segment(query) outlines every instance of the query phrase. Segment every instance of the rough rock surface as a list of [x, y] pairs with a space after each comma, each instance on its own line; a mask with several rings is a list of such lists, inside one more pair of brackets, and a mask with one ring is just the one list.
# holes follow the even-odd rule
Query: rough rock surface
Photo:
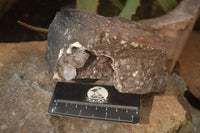
[[183, 51], [179, 59], [179, 62], [181, 66], [180, 70], [180, 74], [184, 79], [187, 84], [189, 90], [196, 98], [200, 99], [200, 59], [200, 46], [199, 44], [200, 40], [199, 35], [200, 37], [200, 32], [193, 32], [190, 37], [187, 44]]
[[47, 41], [43, 42], [34, 42], [14, 44], [0, 44], [0, 102], [1, 100], [0, 109], [0, 132], [5, 133], [15, 132], [16, 133], [28, 132], [56, 133], [68, 132], [79, 133], [81, 132], [86, 133], [97, 133], [101, 132], [122, 133], [127, 133], [132, 132], [139, 133], [168, 132], [180, 132], [190, 128], [191, 124], [187, 117], [187, 112], [179, 102], [179, 101], [184, 102], [182, 88], [175, 83], [169, 76], [167, 79], [167, 88], [164, 94], [150, 94], [142, 97], [141, 116], [141, 123], [137, 125], [124, 124], [100, 121], [79, 119], [55, 116], [51, 116], [47, 114], [47, 110], [50, 99], [55, 83], [51, 80], [52, 77], [49, 73], [48, 66], [45, 59], [46, 45]]
[[176, 62], [181, 54], [183, 49], [190, 34], [197, 19], [198, 19], [200, 12], [200, 0], [182, 0], [177, 6], [177, 7], [168, 13], [159, 17], [140, 21], [140, 23], [141, 23], [152, 28], [158, 32], [159, 32], [160, 37], [162, 38], [166, 48], [167, 52], [167, 67], [170, 73], [172, 72]]
[[[181, 55], [178, 61], [179, 61], [180, 65], [180, 71], [179, 69], [180, 74], [183, 78], [187, 85], [187, 89], [197, 98], [200, 100], [200, 51], [200, 46], [199, 44], [200, 40], [199, 35], [200, 37], [200, 31], [193, 31], [188, 40], [182, 54]], [[197, 109], [191, 106], [189, 111], [191, 112], [193, 125], [194, 125], [193, 132], [194, 133], [199, 133], [200, 129], [200, 110]], [[193, 105], [194, 104], [198, 105], [195, 107], [200, 107], [198, 103], [199, 102], [193, 101]], [[188, 100], [190, 101], [191, 100], [192, 102], [192, 98]]]
[[[55, 79], [64, 80], [69, 80], [73, 78], [88, 78], [89, 74], [89, 78], [110, 80], [120, 92], [124, 92], [144, 94], [152, 92], [158, 92], [163, 91], [166, 87], [166, 83], [165, 79], [166, 75], [165, 60], [165, 49], [158, 35], [151, 29], [135, 22], [126, 20], [122, 18], [112, 18], [96, 15], [83, 11], [75, 9], [63, 10], [65, 11], [58, 12], [50, 26], [48, 32], [47, 60], [52, 71], [54, 70]], [[75, 56], [74, 58], [79, 56], [84, 57], [86, 53], [95, 58], [86, 60], [81, 58], [76, 60], [77, 61], [84, 62], [85, 66], [76, 73], [75, 71], [68, 77], [62, 73], [64, 71], [71, 72], [72, 68], [66, 67], [64, 66], [72, 66], [76, 69], [78, 69], [74, 59], [73, 60], [65, 59], [71, 56]], [[105, 60], [105, 64], [97, 60]]]

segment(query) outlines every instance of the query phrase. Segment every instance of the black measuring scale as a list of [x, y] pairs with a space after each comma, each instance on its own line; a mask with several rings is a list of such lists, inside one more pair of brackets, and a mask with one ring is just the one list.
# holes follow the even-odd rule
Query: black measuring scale
[[86, 83], [76, 83], [62, 82], [58, 82], [56, 85], [52, 98], [49, 105], [48, 112], [49, 113], [55, 115], [61, 115], [65, 116], [82, 118], [99, 120], [103, 120], [117, 122], [137, 124], [140, 120], [140, 95], [135, 94], [123, 93], [118, 92], [114, 86], [103, 85], [99, 85]]

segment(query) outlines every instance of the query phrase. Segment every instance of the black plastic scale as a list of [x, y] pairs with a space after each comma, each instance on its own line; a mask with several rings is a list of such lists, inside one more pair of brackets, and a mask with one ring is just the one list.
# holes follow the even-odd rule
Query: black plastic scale
[[56, 115], [62, 115], [72, 117], [84, 118], [88, 119], [103, 120], [109, 121], [126, 123], [130, 123], [134, 124], [139, 123], [140, 119], [140, 95], [134, 94], [125, 93], [121, 93], [116, 90], [114, 86], [100, 85], [85, 83], [74, 83], [62, 82], [58, 82], [56, 85], [50, 104], [49, 103], [48, 113]]

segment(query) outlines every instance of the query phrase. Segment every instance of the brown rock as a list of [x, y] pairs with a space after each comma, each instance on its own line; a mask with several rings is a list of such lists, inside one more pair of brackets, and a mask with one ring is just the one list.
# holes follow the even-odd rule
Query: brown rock
[[200, 99], [200, 61], [199, 63], [200, 55], [200, 46], [199, 48], [200, 37], [199, 39], [200, 33], [198, 32], [193, 32], [190, 37], [179, 59], [180, 66], [181, 66], [180, 70], [180, 74], [184, 79], [187, 84], [189, 90], [196, 98]]
[[[60, 80], [70, 80], [74, 78], [87, 78], [109, 80], [120, 92], [144, 94], [152, 92], [160, 92], [165, 90], [166, 86], [165, 76], [166, 76], [165, 60], [166, 52], [163, 43], [155, 31], [136, 22], [117, 17], [114, 18], [110, 17], [105, 17], [89, 13], [81, 10], [73, 9], [69, 9], [58, 12], [57, 13], [48, 30], [47, 60], [52, 71], [54, 71], [54, 77]], [[88, 60], [79, 58], [78, 62], [84, 62], [84, 67], [78, 67], [74, 65], [78, 61], [68, 59], [74, 56], [82, 56], [84, 52], [89, 54], [90, 56]], [[78, 73], [74, 71], [71, 75], [71, 68], [65, 67], [70, 65], [77, 69]], [[70, 73], [69, 77], [63, 74], [64, 70]], [[76, 52], [72, 51], [76, 48]]]
[[53, 78], [48, 74], [48, 66], [45, 60], [46, 41], [44, 42], [37, 42], [5, 44], [0, 44], [0, 53], [5, 56], [0, 56], [0, 64], [2, 64], [0, 68], [0, 102], [1, 100], [0, 109], [1, 110], [0, 117], [0, 132], [7, 133], [13, 132], [17, 133], [26, 132], [43, 132], [41, 133], [50, 132], [86, 132], [91, 133], [106, 132], [121, 133], [136, 132], [140, 133], [145, 132], [151, 133], [156, 132], [176, 132], [181, 131], [182, 127], [191, 127], [191, 123], [186, 117], [187, 112], [179, 102], [180, 101], [184, 102], [183, 93], [182, 88], [175, 83], [169, 76], [167, 79], [167, 88], [165, 94], [150, 94], [142, 97], [141, 116], [141, 123], [137, 125], [124, 124], [92, 120], [79, 119], [57, 116], [52, 116], [47, 114], [47, 110], [50, 99], [55, 84], [51, 79]]
[[172, 72], [176, 62], [178, 59], [183, 49], [195, 23], [200, 13], [200, 0], [182, 0], [177, 6], [176, 8], [171, 11], [167, 14], [159, 17], [140, 21], [140, 23], [141, 23], [152, 28], [160, 33], [159, 35], [163, 40], [165, 47], [167, 51], [167, 60], [166, 64], [168, 69], [170, 73]]

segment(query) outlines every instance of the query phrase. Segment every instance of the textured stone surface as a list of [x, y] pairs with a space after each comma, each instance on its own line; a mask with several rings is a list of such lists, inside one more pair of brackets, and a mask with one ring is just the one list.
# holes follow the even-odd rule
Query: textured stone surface
[[[64, 78], [62, 73], [65, 65], [73, 65], [77, 70], [77, 75], [71, 78], [89, 78], [109, 80], [112, 82], [119, 91], [124, 92], [144, 94], [152, 92], [157, 92], [164, 91], [166, 85], [165, 76], [166, 78], [165, 57], [165, 50], [163, 44], [157, 34], [151, 29], [135, 22], [126, 20], [121, 18], [112, 18], [96, 15], [83, 11], [75, 9], [69, 9], [57, 13], [49, 28], [48, 35], [47, 60], [51, 69], [59, 80], [69, 80], [69, 78]], [[86, 62], [84, 59], [85, 65], [80, 69], [77, 68], [72, 61], [65, 61], [72, 56], [81, 56], [84, 52], [90, 55], [89, 59]], [[72, 52], [75, 48], [77, 52]], [[101, 62], [103, 59], [105, 63]], [[70, 70], [64, 69], [69, 72]]]
[[182, 53], [179, 59], [180, 66], [181, 66], [180, 70], [180, 74], [184, 79], [187, 84], [189, 90], [196, 98], [200, 99], [200, 51], [200, 40], [199, 35], [200, 37], [200, 32], [193, 32], [190, 37], [187, 44]]
[[150, 94], [142, 97], [141, 116], [141, 123], [137, 125], [123, 124], [109, 122], [90, 120], [79, 119], [55, 116], [51, 116], [46, 113], [52, 92], [55, 84], [52, 80], [52, 75], [49, 74], [48, 66], [45, 60], [46, 44], [48, 42], [37, 42], [5, 44], [0, 44], [0, 83], [0, 132], [5, 133], [16, 132], [14, 133], [28, 132], [57, 133], [68, 132], [81, 133], [79, 132], [87, 133], [97, 133], [101, 132], [122, 133], [134, 132], [142, 133], [149, 132], [147, 133], [160, 132], [177, 132], [186, 127], [191, 127], [191, 123], [186, 117], [187, 112], [179, 102], [179, 101], [184, 102], [183, 93], [182, 88], [175, 83], [169, 76], [167, 79], [167, 88], [164, 94]]
[[[181, 55], [178, 61], [179, 61], [180, 65], [180, 74], [183, 78], [185, 81], [187, 85], [187, 89], [197, 98], [200, 99], [200, 51], [199, 53], [200, 49], [200, 32], [195, 31], [195, 32], [193, 31], [188, 40], [182, 54]], [[200, 111], [197, 109], [191, 106], [190, 109], [190, 110], [192, 117], [192, 121], [194, 126], [193, 133], [199, 133], [200, 129]], [[198, 103], [194, 101], [193, 102], [194, 106], [196, 103], [197, 107], [200, 107]]]
[[0, 117], [0, 122], [1, 132], [5, 133], [18, 132], [18, 133], [23, 132], [48, 132], [52, 129], [46, 116], [46, 111], [49, 100], [51, 96], [50, 89], [52, 92], [52, 84], [51, 80], [49, 76], [48, 68], [47, 64], [45, 60], [44, 54], [46, 46], [45, 42], [41, 43], [35, 42], [30, 43], [10, 44], [0, 44], [0, 51], [1, 55], [0, 62], [0, 95], [0, 102], [1, 100], [0, 109], [1, 110]]
[[141, 21], [139, 22], [141, 23], [152, 28], [160, 33], [161, 34], [159, 34], [163, 41], [167, 51], [167, 66], [170, 73], [172, 72], [176, 62], [178, 59], [183, 49], [195, 23], [200, 13], [200, 0], [182, 0], [177, 6], [177, 7], [165, 15], [164, 15], [160, 17], [149, 19]]

